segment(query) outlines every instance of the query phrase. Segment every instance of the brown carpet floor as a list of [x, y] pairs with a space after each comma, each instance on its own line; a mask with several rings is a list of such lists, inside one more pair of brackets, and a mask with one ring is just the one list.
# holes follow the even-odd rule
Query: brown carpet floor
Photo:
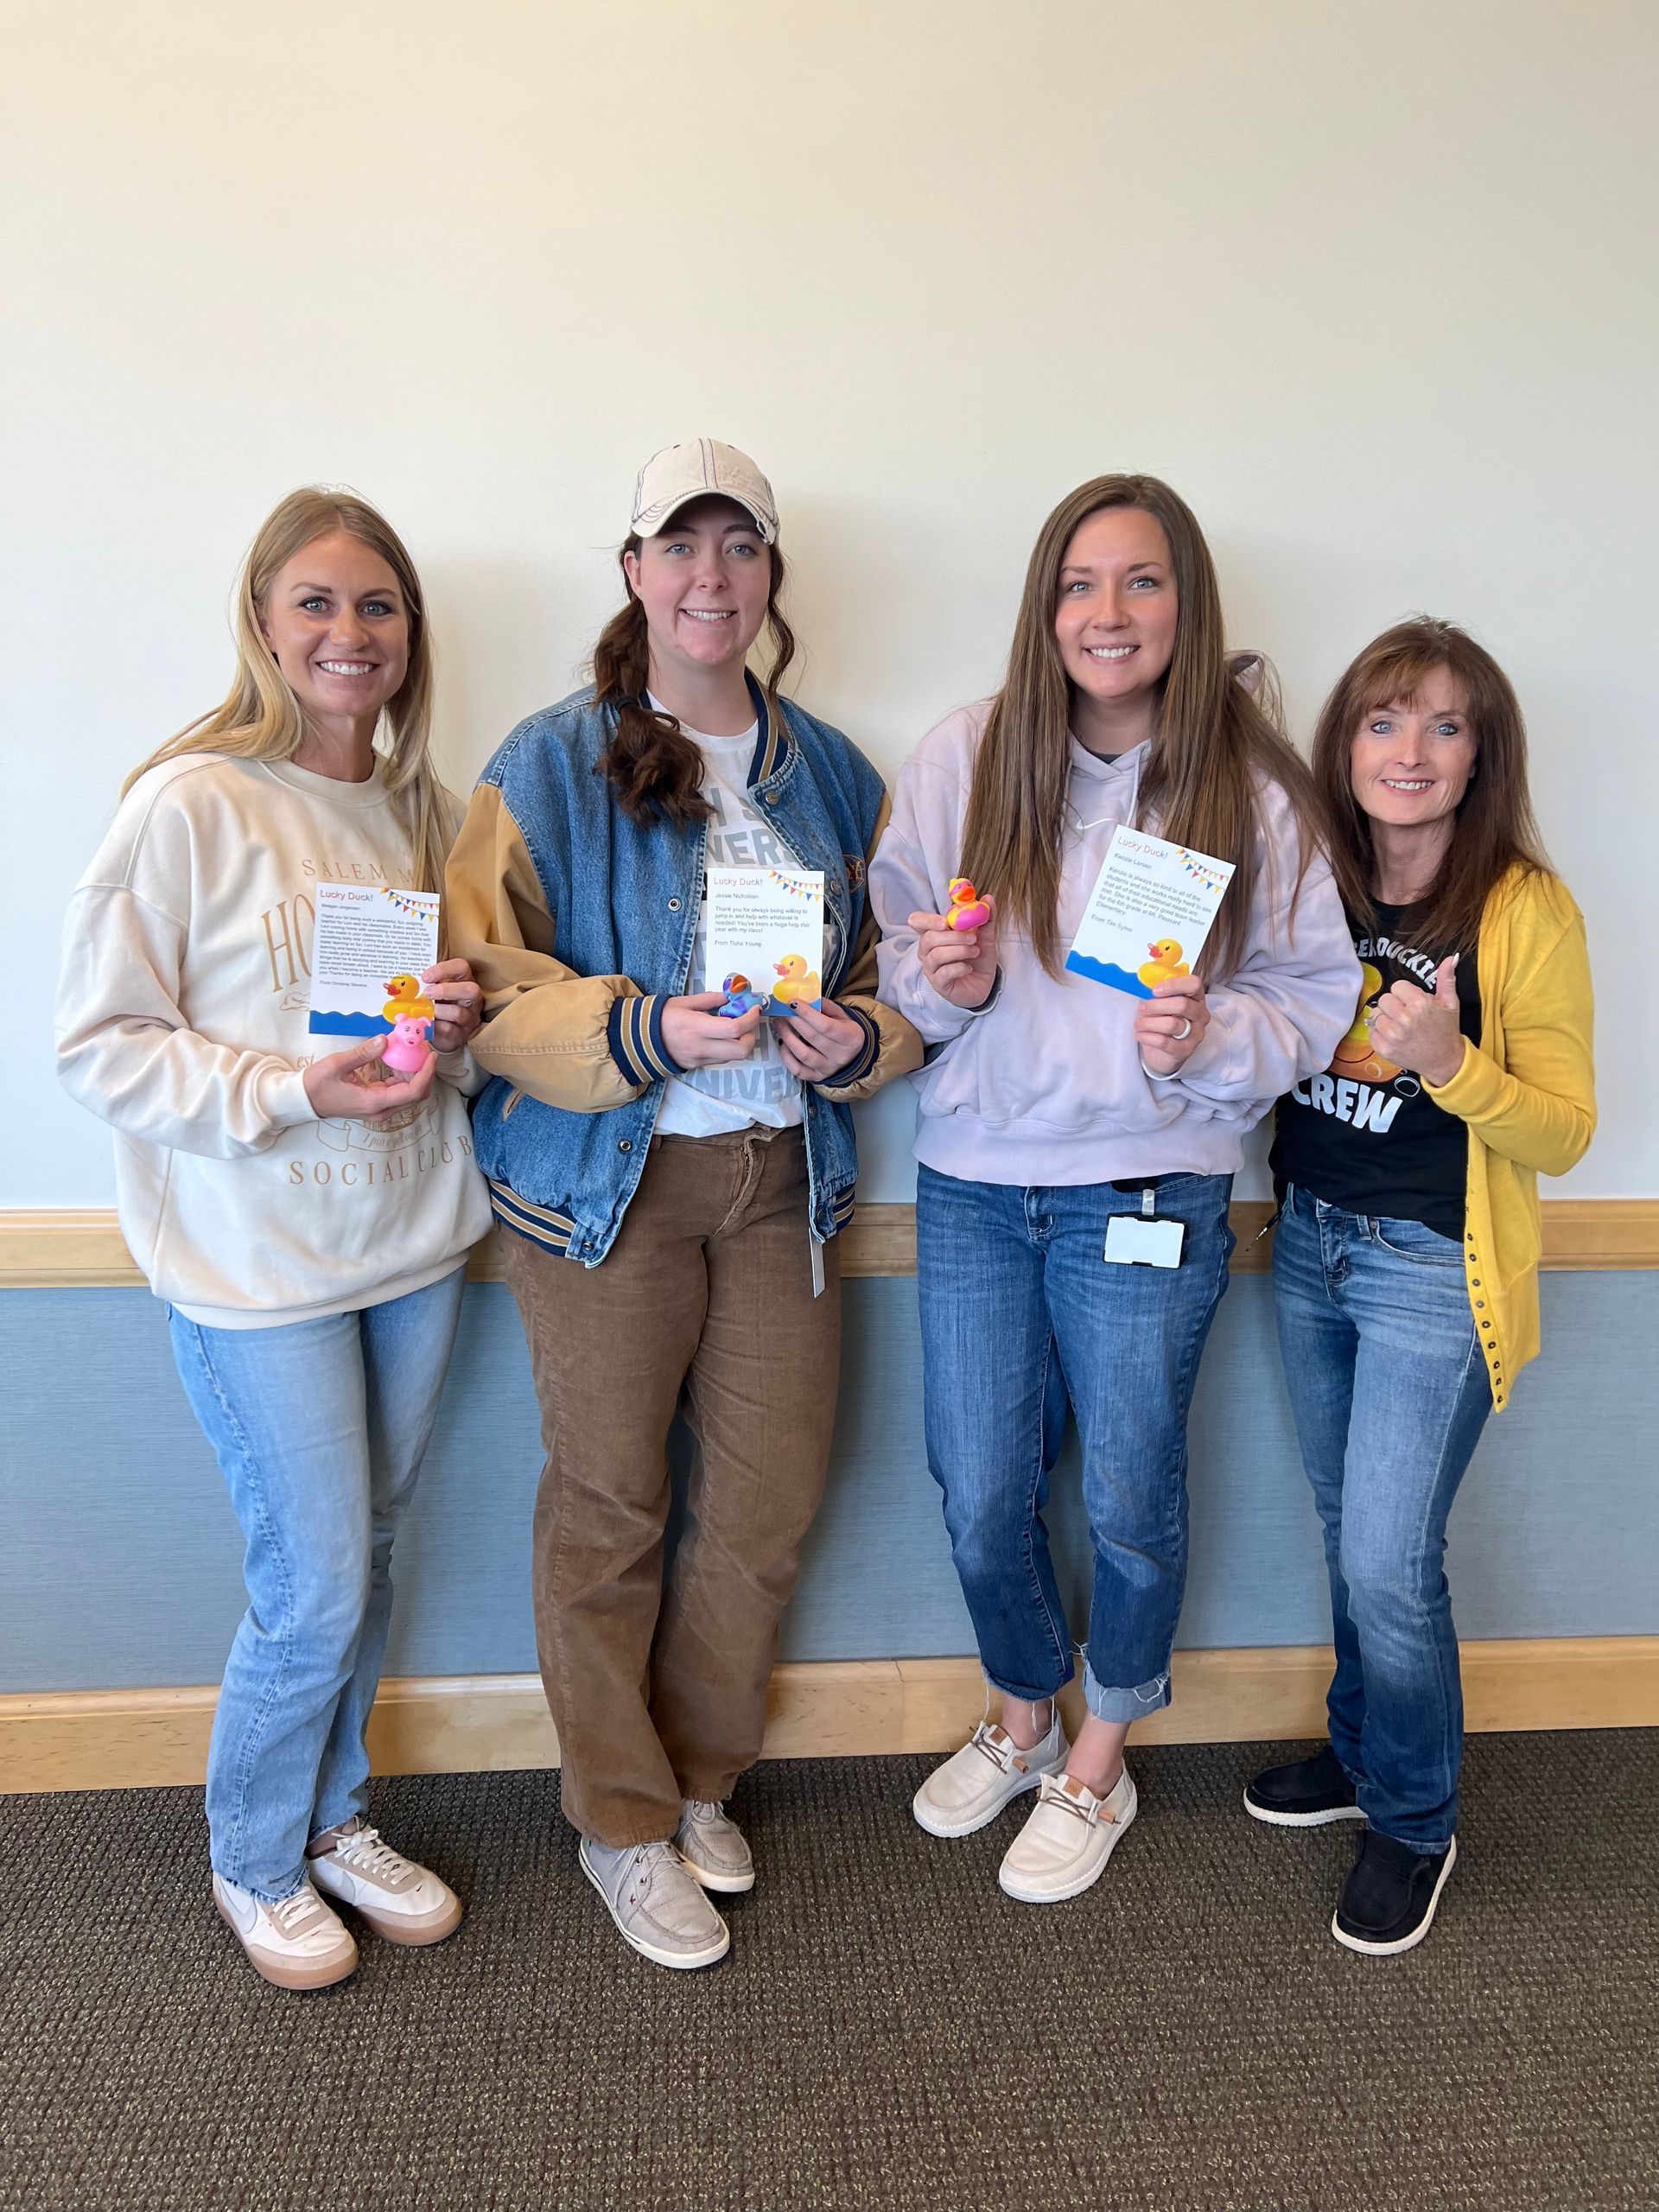
[[1277, 1833], [1244, 1818], [1238, 1792], [1262, 1752], [1246, 1746], [1141, 1751], [1140, 1819], [1092, 1893], [1042, 1911], [1002, 1899], [994, 1873], [1019, 1815], [957, 1844], [924, 1836], [906, 1810], [926, 1760], [772, 1764], [746, 1781], [736, 1802], [763, 1871], [756, 1892], [731, 1902], [732, 1955], [715, 1970], [674, 1976], [625, 1950], [580, 1874], [549, 1774], [400, 1779], [375, 1785], [374, 1815], [395, 1841], [446, 1872], [470, 1902], [469, 1920], [446, 1947], [414, 1954], [365, 1938], [359, 1973], [334, 1992], [287, 1997], [258, 1982], [207, 1904], [200, 1798], [189, 1790], [0, 1799], [0, 2206], [6, 2212], [229, 2212], [479, 2208], [480, 2212], [774, 2212], [775, 2208], [1318, 2212], [1659, 2206], [1659, 1732], [1472, 1739], [1459, 1859], [1429, 1942], [1395, 1962], [1353, 1958], [1326, 1931], [1354, 1832]]

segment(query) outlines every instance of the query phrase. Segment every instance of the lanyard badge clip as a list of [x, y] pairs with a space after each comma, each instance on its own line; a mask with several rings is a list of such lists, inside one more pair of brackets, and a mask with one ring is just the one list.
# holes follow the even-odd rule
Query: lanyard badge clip
[[1155, 1212], [1156, 1196], [1155, 1185], [1149, 1183], [1142, 1188], [1140, 1213], [1128, 1215], [1115, 1214], [1109, 1218], [1103, 1257], [1105, 1263], [1173, 1268], [1180, 1265], [1185, 1224], [1180, 1221], [1160, 1217]]

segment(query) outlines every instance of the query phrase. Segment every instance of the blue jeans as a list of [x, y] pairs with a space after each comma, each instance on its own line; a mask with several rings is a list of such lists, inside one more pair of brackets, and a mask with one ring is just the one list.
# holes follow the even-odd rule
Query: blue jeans
[[229, 1655], [211, 1738], [207, 1788], [212, 1864], [221, 1876], [271, 1903], [302, 1886], [307, 1841], [366, 1809], [365, 1728], [383, 1662], [391, 1611], [390, 1555], [396, 1528], [413, 1488], [437, 1408], [459, 1316], [464, 1268], [421, 1290], [359, 1311], [288, 1325], [242, 1331], [202, 1326], [168, 1309], [174, 1355], [193, 1410], [214, 1450], [245, 1539], [245, 1578], [250, 1602]]
[[1141, 1196], [1104, 1185], [1065, 1187], [997, 1185], [950, 1177], [919, 1168], [917, 1220], [927, 1450], [988, 1681], [1007, 1695], [1035, 1702], [1049, 1698], [1072, 1675], [1072, 1649], [1041, 1516], [1070, 1403], [1077, 1419], [1095, 1565], [1084, 1683], [1090, 1710], [1108, 1721], [1131, 1721], [1168, 1703], [1170, 1657], [1185, 1586], [1187, 1552], [1186, 1418], [1199, 1357], [1228, 1276], [1230, 1177], [1168, 1176], [1157, 1190], [1157, 1212], [1187, 1224], [1182, 1261], [1173, 1270], [1103, 1262], [1108, 1217], [1141, 1211]]
[[1448, 1513], [1491, 1405], [1486, 1369], [1475, 1334], [1459, 1243], [1414, 1220], [1353, 1216], [1292, 1186], [1274, 1236], [1274, 1270], [1278, 1329], [1300, 1447], [1322, 1522], [1332, 1597], [1336, 1663], [1328, 1703], [1331, 1740], [1371, 1827], [1421, 1851], [1442, 1851], [1455, 1831], [1463, 1731], [1459, 1651], [1443, 1562]]

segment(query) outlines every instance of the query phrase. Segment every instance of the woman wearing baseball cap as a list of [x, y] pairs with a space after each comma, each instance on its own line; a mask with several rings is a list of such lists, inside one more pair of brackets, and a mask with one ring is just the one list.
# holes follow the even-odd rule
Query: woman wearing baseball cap
[[[626, 601], [597, 641], [592, 684], [518, 727], [480, 781], [448, 873], [453, 937], [485, 988], [486, 1019], [474, 1049], [490, 1076], [474, 1125], [532, 1358], [547, 1455], [534, 1520], [534, 1590], [541, 1671], [561, 1740], [563, 1809], [582, 1834], [581, 1862], [627, 1942], [662, 1966], [694, 1968], [724, 1955], [729, 1934], [705, 1893], [747, 1891], [756, 1878], [747, 1844], [721, 1804], [760, 1751], [778, 1625], [827, 1471], [840, 1357], [836, 1233], [851, 1214], [857, 1164], [849, 1104], [921, 1061], [916, 1032], [876, 997], [876, 927], [866, 898], [866, 869], [888, 811], [880, 777], [846, 737], [779, 696], [795, 644], [779, 603], [785, 575], [771, 486], [747, 456], [712, 439], [669, 447], [641, 469], [621, 559]], [[706, 866], [821, 869], [825, 881], [822, 995], [773, 1022], [753, 1007], [734, 1020], [704, 973], [702, 902]], [[682, 1407], [700, 1445], [685, 1528], [664, 1584], [668, 1430]], [[759, 680], [747, 660], [764, 629], [771, 656]]]

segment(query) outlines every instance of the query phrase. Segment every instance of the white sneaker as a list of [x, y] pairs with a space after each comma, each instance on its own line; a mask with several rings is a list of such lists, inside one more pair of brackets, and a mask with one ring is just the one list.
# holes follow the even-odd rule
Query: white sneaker
[[1004, 1892], [1021, 1901], [1035, 1904], [1064, 1901], [1079, 1894], [1097, 1880], [1119, 1839], [1135, 1815], [1139, 1800], [1126, 1766], [1111, 1791], [1099, 1798], [1070, 1775], [1044, 1777], [1037, 1806], [1002, 1861], [998, 1879]]
[[214, 1872], [212, 1890], [217, 1910], [238, 1938], [256, 1970], [272, 1985], [289, 1990], [308, 1990], [331, 1986], [351, 1975], [359, 1962], [357, 1948], [348, 1930], [307, 1881], [295, 1895], [271, 1905]]
[[1035, 1746], [1021, 1751], [1001, 1726], [981, 1721], [967, 1744], [927, 1777], [912, 1800], [912, 1814], [921, 1827], [939, 1837], [959, 1837], [976, 1832], [997, 1816], [1018, 1796], [1039, 1787], [1046, 1775], [1063, 1770], [1070, 1751], [1057, 1706], [1047, 1734]]
[[674, 1840], [686, 1870], [704, 1890], [725, 1893], [745, 1893], [754, 1887], [755, 1873], [751, 1851], [746, 1839], [719, 1802], [683, 1800], [682, 1819]]
[[435, 1944], [453, 1933], [463, 1916], [461, 1900], [437, 1875], [398, 1853], [382, 1840], [378, 1831], [358, 1818], [331, 1832], [329, 1850], [308, 1859], [308, 1871], [319, 1889], [355, 1910], [377, 1934], [395, 1943], [411, 1947]]

